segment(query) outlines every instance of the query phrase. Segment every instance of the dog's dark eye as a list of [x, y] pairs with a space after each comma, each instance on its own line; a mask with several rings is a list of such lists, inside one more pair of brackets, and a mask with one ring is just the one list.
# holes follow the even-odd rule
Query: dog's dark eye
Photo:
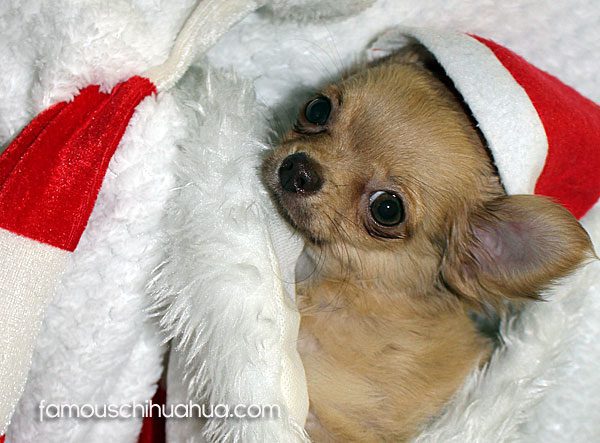
[[328, 98], [323, 96], [320, 96], [315, 98], [308, 102], [304, 110], [304, 116], [307, 121], [312, 124], [321, 126], [325, 125], [328, 121], [330, 116], [332, 107], [331, 102]]
[[386, 227], [395, 226], [404, 221], [405, 215], [404, 206], [401, 198], [395, 194], [387, 191], [377, 191], [370, 196], [370, 211], [374, 220], [381, 225]]

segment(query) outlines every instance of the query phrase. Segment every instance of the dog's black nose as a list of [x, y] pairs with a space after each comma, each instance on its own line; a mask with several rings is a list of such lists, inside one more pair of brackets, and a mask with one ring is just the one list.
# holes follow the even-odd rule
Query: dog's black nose
[[322, 185], [321, 177], [317, 171], [318, 167], [305, 153], [300, 152], [290, 155], [284, 159], [278, 171], [280, 183], [284, 191], [292, 193], [313, 193], [319, 190]]

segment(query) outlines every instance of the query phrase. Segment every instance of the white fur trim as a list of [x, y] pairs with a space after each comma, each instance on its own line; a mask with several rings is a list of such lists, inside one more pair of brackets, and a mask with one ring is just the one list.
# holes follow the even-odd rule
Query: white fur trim
[[46, 307], [53, 295], [66, 264], [69, 252], [12, 233], [0, 228], [0, 286], [3, 291], [0, 298], [0, 323], [2, 330], [0, 337], [0, 435], [4, 433], [23, 390], [31, 362], [31, 357]]
[[[188, 384], [185, 379], [186, 375], [185, 364], [182, 360], [186, 357], [181, 353], [174, 349], [170, 350], [166, 381], [167, 393], [166, 405], [188, 404], [191, 399], [188, 393]], [[166, 441], [176, 443], [180, 442], [193, 443], [207, 443], [207, 439], [203, 435], [203, 428], [206, 423], [205, 419], [189, 418], [166, 419]]]
[[[177, 184], [164, 218], [166, 261], [159, 267], [151, 289], [166, 339], [172, 339], [173, 353], [179, 354], [179, 366], [187, 391], [187, 400], [211, 404], [278, 404], [283, 414], [276, 420], [229, 420], [209, 419], [203, 429], [203, 438], [209, 441], [299, 441], [304, 439], [302, 428], [307, 414], [308, 404], [304, 372], [296, 350], [299, 316], [292, 305], [290, 290], [293, 286], [293, 263], [302, 245], [279, 217], [258, 177], [260, 158], [266, 147], [259, 141], [269, 133], [255, 99], [251, 84], [209, 72], [204, 79], [194, 72], [185, 77], [175, 94], [184, 107], [189, 132], [176, 160]], [[195, 424], [169, 424], [170, 430], [178, 435], [182, 428]]]
[[405, 44], [408, 35], [421, 43], [435, 56], [467, 103], [485, 137], [506, 190], [510, 194], [531, 194], [544, 165], [548, 149], [546, 134], [538, 114], [525, 91], [515, 80], [510, 73], [486, 46], [467, 34], [450, 31], [440, 32], [430, 29], [424, 29], [399, 27], [387, 32], [373, 44], [371, 53], [382, 55]]

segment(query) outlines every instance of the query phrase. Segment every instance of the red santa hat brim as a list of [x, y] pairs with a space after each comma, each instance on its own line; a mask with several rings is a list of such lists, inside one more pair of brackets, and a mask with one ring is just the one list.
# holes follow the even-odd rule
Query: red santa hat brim
[[554, 77], [532, 65], [515, 53], [490, 40], [464, 33], [435, 31], [430, 29], [398, 28], [385, 34], [371, 49], [371, 56], [380, 56], [397, 49], [413, 39], [427, 48], [441, 65], [468, 106], [486, 140], [506, 191], [510, 194], [527, 194], [534, 193], [551, 197], [566, 207], [579, 219], [597, 202], [600, 192], [600, 107]]

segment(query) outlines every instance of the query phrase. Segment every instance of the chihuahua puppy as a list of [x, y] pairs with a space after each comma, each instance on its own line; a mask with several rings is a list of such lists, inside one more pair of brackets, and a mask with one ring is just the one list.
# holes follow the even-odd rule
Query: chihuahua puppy
[[546, 198], [529, 195], [506, 196], [484, 142], [461, 99], [432, 57], [420, 46], [412, 45], [386, 60], [367, 67], [326, 88], [304, 106], [295, 126], [263, 163], [263, 177], [283, 213], [306, 239], [306, 253], [315, 264], [315, 272], [296, 286], [301, 322], [298, 348], [305, 368], [310, 400], [310, 413], [306, 428], [313, 441], [405, 441], [420, 431], [443, 407], [473, 368], [486, 363], [492, 349], [491, 341], [479, 333], [469, 315], [469, 311], [505, 305], [505, 301], [533, 300], [555, 280], [568, 274], [593, 255], [590, 237], [567, 210]]

